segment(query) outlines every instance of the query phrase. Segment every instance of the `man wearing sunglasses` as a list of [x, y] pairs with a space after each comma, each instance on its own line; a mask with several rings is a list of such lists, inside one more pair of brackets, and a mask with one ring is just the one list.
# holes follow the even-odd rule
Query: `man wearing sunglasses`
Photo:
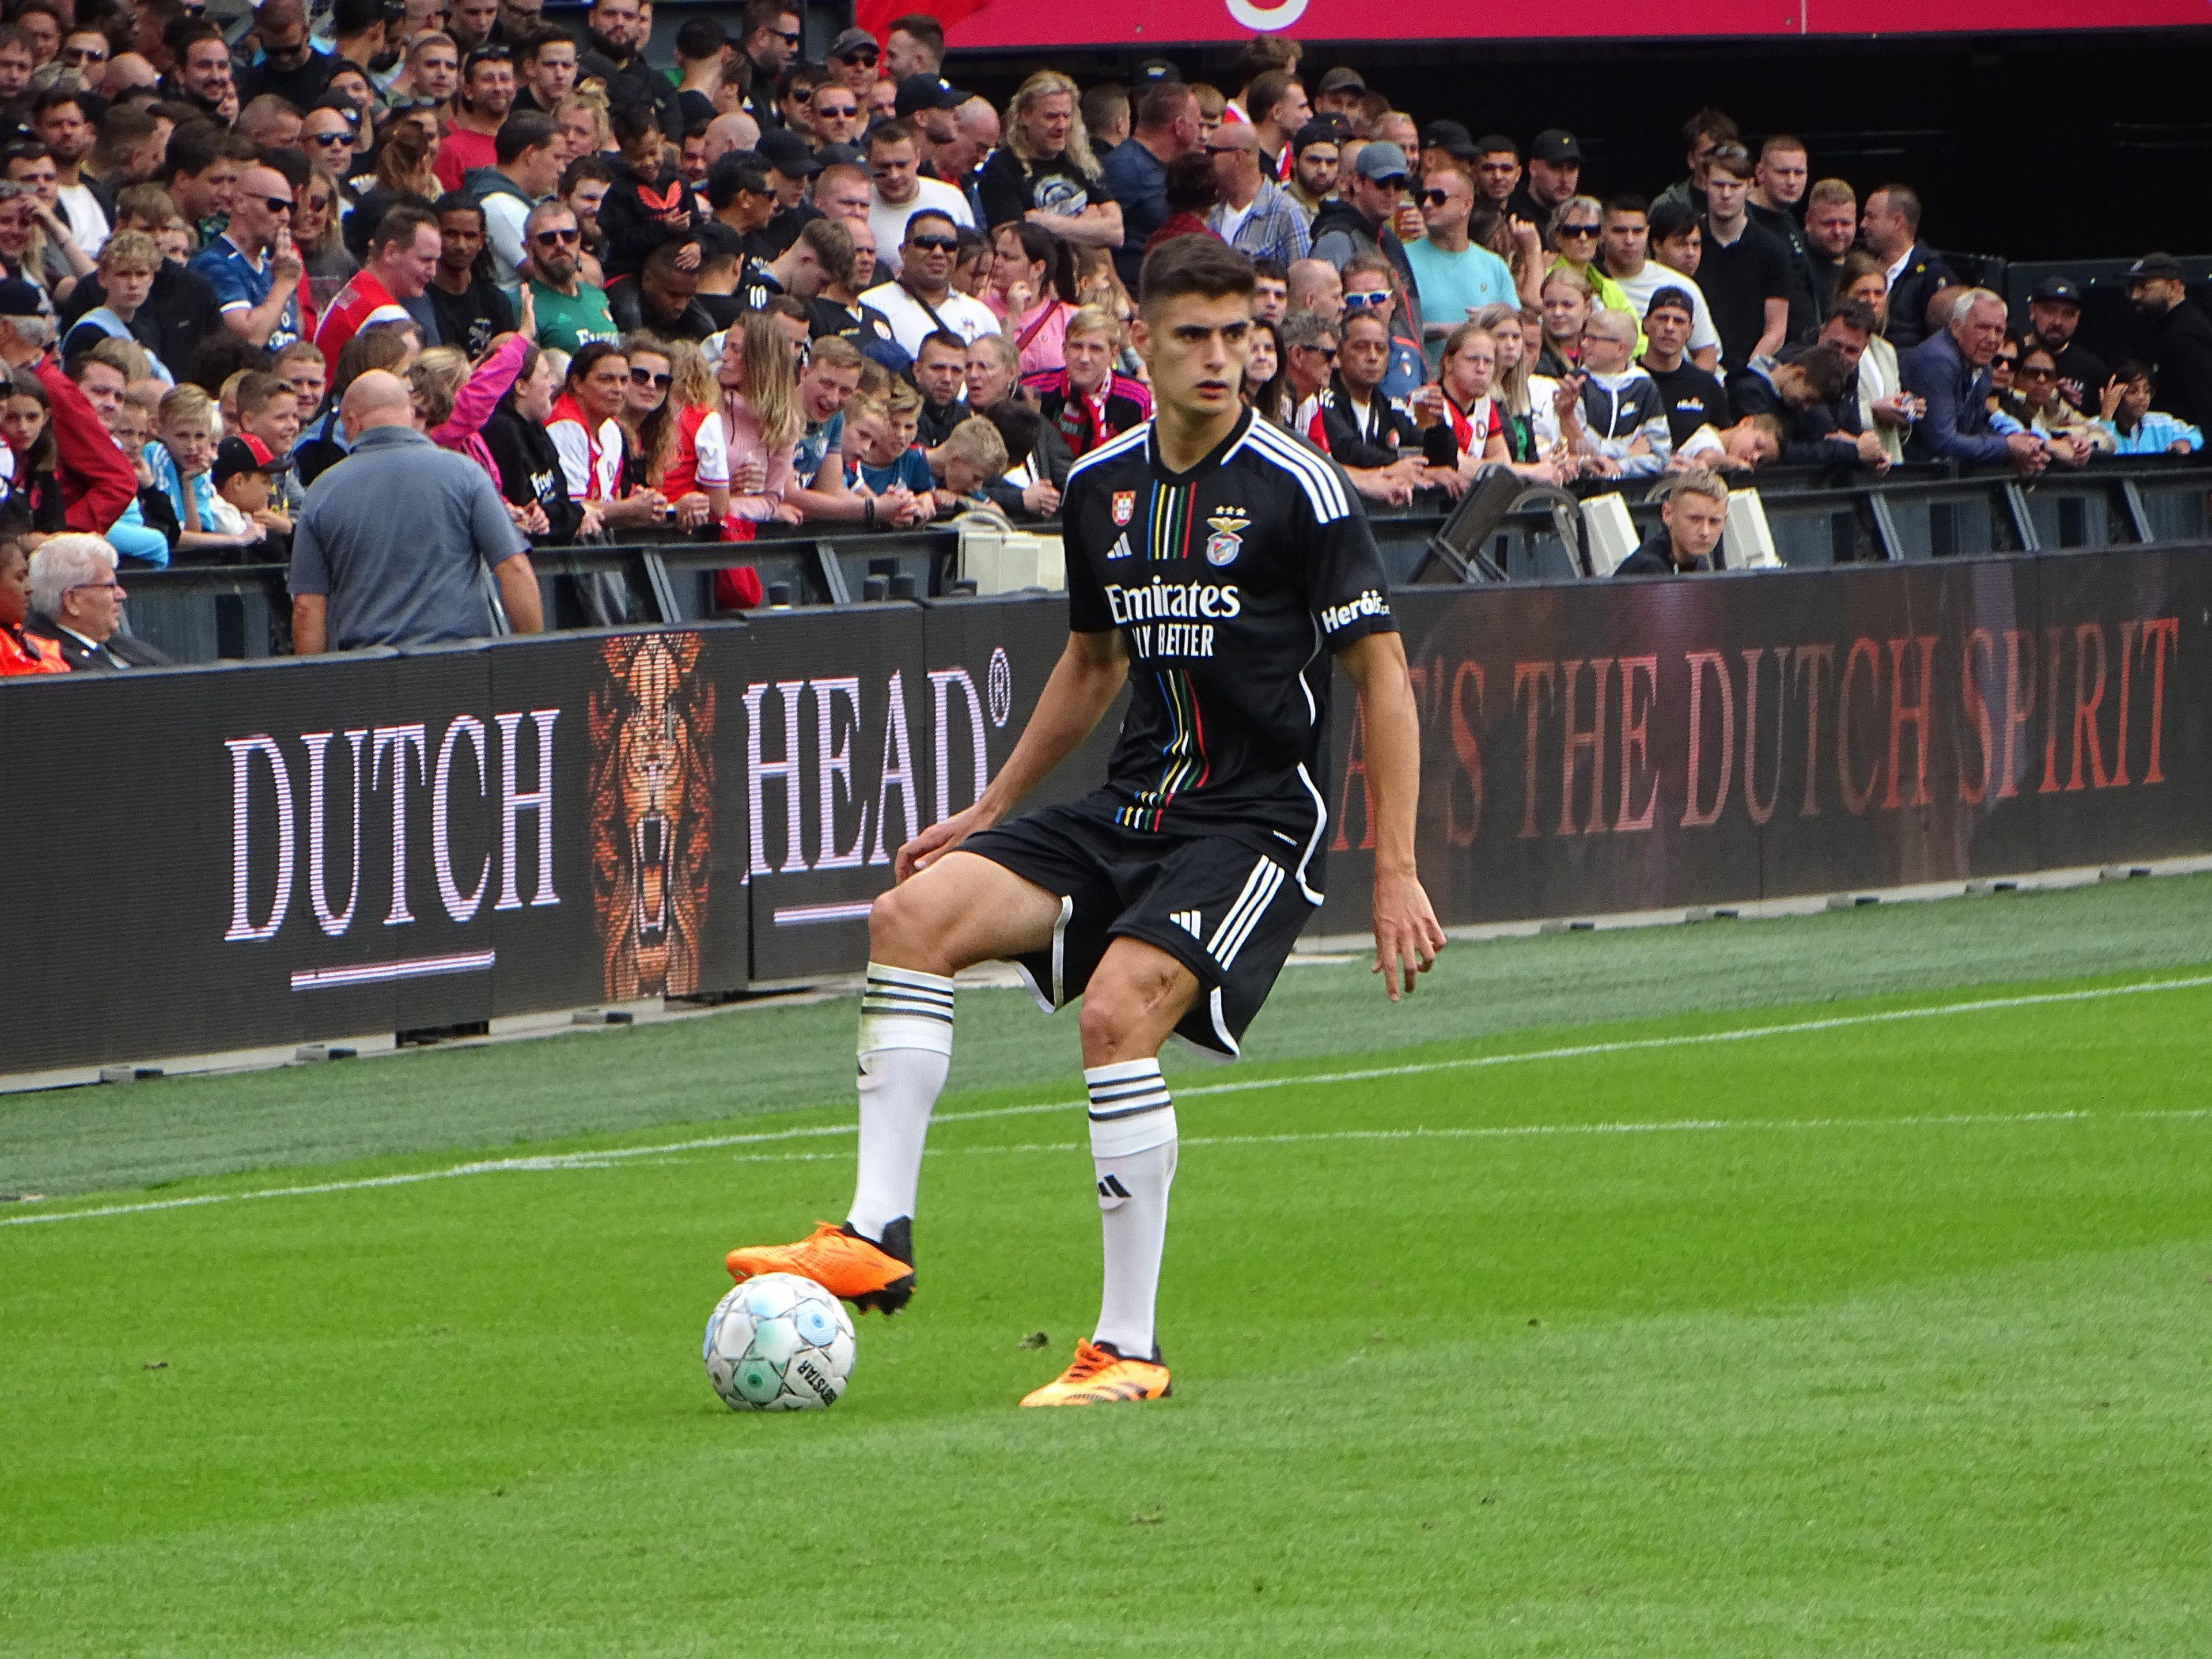
[[1424, 174], [1419, 197], [1425, 235], [1406, 248], [1424, 319], [1424, 347], [1432, 370], [1439, 365], [1443, 340], [1488, 304], [1518, 304], [1512, 271], [1497, 254], [1472, 242], [1468, 228], [1474, 204], [1474, 183], [1468, 172], [1455, 166], [1435, 168]]
[[542, 203], [532, 210], [524, 227], [528, 255], [527, 285], [538, 327], [538, 344], [572, 354], [586, 343], [620, 339], [605, 292], [580, 277], [580, 234], [574, 210], [556, 200]]
[[[1378, 140], [1360, 147], [1341, 197], [1324, 204], [1312, 227], [1311, 256], [1326, 260], [1343, 272], [1357, 254], [1380, 254], [1397, 274], [1397, 293], [1386, 311], [1386, 325], [1393, 337], [1414, 343], [1413, 355], [1417, 362], [1416, 380], [1426, 367], [1417, 343], [1423, 338], [1413, 268], [1392, 222], [1407, 190], [1409, 168], [1404, 152], [1395, 143]], [[1394, 374], [1389, 395], [1402, 397], [1413, 388]], [[1346, 305], [1351, 305], [1352, 285], [1346, 282]]]
[[930, 332], [941, 329], [970, 343], [983, 334], [1000, 331], [998, 318], [980, 301], [951, 289], [951, 277], [958, 241], [951, 216], [940, 210], [923, 207], [907, 221], [901, 252], [901, 273], [897, 280], [881, 283], [860, 295], [861, 303], [883, 313], [900, 346], [916, 357], [922, 341]]
[[334, 60], [312, 45], [307, 16], [301, 0], [265, 0], [256, 15], [253, 34], [259, 42], [259, 55], [237, 79], [242, 104], [271, 94], [304, 111], [313, 106], [326, 89]]
[[241, 172], [225, 232], [192, 259], [190, 266], [215, 290], [225, 325], [239, 338], [273, 352], [300, 338], [301, 324], [297, 297], [303, 266], [291, 243], [289, 228], [294, 191], [283, 173], [258, 163]]
[[826, 61], [834, 80], [864, 103], [878, 78], [879, 52], [874, 38], [867, 30], [857, 28], [848, 28], [832, 42]]
[[782, 124], [770, 93], [788, 64], [798, 56], [802, 37], [799, 16], [782, 0], [751, 0], [743, 14], [740, 48], [752, 66], [751, 92], [748, 100], [749, 110], [764, 128]]

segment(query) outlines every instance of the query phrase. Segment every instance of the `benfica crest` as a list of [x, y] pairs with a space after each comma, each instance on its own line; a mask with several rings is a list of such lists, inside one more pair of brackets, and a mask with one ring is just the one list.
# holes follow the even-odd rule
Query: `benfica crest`
[[1241, 537], [1250, 523], [1249, 516], [1237, 508], [1224, 507], [1210, 516], [1207, 521], [1213, 532], [1206, 542], [1205, 553], [1208, 563], [1216, 567], [1226, 566], [1234, 561], [1241, 550]]
[[1134, 504], [1134, 491], [1117, 491], [1112, 497], [1111, 510], [1113, 521], [1117, 527], [1126, 527], [1133, 517]]

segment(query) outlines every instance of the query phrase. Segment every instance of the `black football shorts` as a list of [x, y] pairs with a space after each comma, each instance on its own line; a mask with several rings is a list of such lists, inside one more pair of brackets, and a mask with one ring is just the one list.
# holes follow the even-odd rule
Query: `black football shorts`
[[1103, 792], [1074, 803], [1046, 807], [970, 836], [960, 845], [1063, 899], [1052, 947], [1015, 959], [1042, 1006], [1053, 1010], [1079, 997], [1114, 937], [1136, 938], [1175, 957], [1197, 977], [1201, 993], [1177, 1027], [1177, 1034], [1200, 1048], [1232, 1057], [1314, 909], [1296, 876], [1295, 863], [1223, 835], [1184, 836], [1132, 830], [1113, 822], [1120, 799]]

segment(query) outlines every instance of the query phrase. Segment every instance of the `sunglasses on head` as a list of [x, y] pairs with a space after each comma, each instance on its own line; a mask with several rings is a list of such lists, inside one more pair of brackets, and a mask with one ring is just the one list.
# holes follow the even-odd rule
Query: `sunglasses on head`
[[951, 252], [957, 251], [958, 244], [956, 237], [931, 235], [914, 238], [908, 245], [918, 251]]
[[670, 373], [654, 374], [641, 368], [632, 368], [629, 373], [631, 382], [641, 388], [648, 387], [665, 390], [672, 385], [672, 376]]
[[547, 246], [565, 245], [579, 242], [580, 239], [580, 231], [575, 228], [564, 229], [550, 229], [534, 234], [532, 240], [538, 243]]

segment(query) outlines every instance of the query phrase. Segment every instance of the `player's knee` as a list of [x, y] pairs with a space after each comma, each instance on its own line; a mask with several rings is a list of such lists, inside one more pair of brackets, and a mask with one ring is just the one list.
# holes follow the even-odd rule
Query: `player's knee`
[[917, 902], [911, 883], [892, 887], [876, 896], [870, 910], [871, 960], [890, 965], [911, 968], [923, 971], [938, 971], [927, 944], [937, 931], [926, 918], [927, 905]]
[[1176, 979], [1173, 971], [1102, 971], [1094, 975], [1085, 990], [1079, 1018], [1080, 1033], [1086, 1059], [1094, 1065], [1153, 1053], [1164, 1035], [1162, 1024], [1173, 1024], [1168, 1015]]

